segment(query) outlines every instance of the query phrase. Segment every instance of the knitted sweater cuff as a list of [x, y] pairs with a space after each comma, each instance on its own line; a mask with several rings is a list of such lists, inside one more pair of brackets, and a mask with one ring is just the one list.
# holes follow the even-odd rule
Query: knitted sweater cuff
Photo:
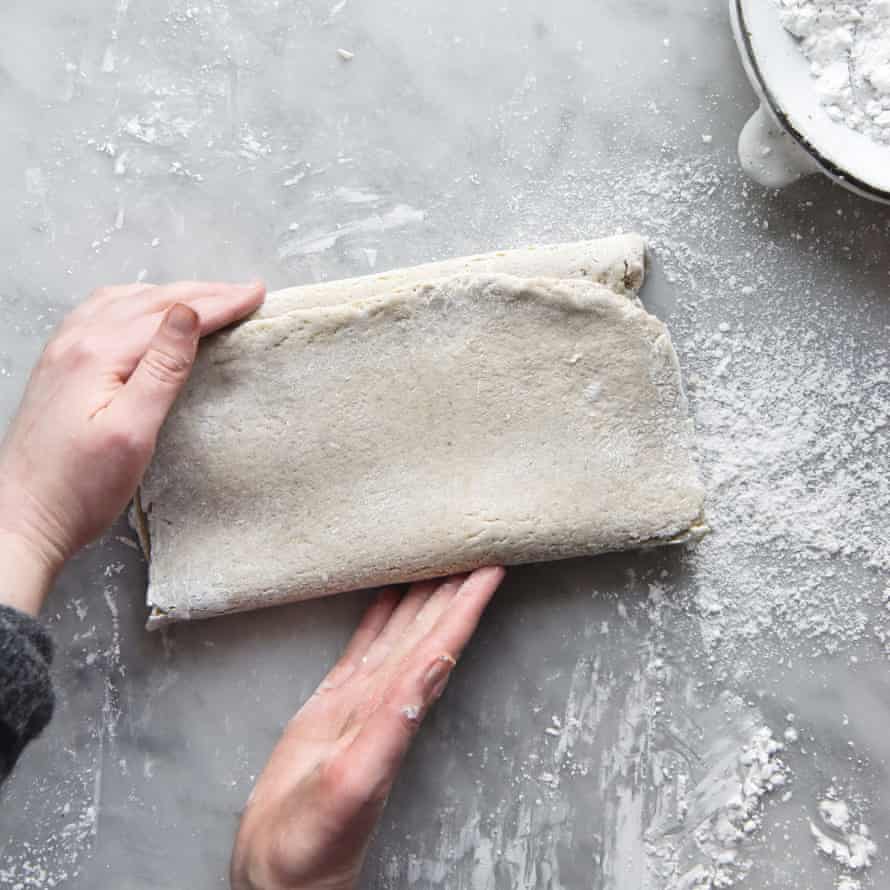
[[0, 606], [0, 783], [8, 775], [25, 746], [43, 730], [51, 719], [55, 701], [49, 669], [53, 658], [53, 644], [46, 630], [39, 621], [10, 607]]

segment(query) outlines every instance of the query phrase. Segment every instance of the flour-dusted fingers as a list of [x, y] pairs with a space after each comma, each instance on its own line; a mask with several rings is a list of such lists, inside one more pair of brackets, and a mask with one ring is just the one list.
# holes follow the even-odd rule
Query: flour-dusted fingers
[[220, 295], [197, 299], [188, 303], [198, 314], [201, 319], [201, 336], [206, 336], [239, 321], [254, 312], [263, 302], [265, 295], [265, 288], [261, 286], [258, 289], [233, 298], [226, 295]]
[[227, 291], [187, 299], [183, 302], [197, 312], [201, 320], [201, 335], [206, 336], [228, 326], [252, 313], [261, 305], [265, 297], [265, 286], [259, 282], [253, 285], [239, 286]]
[[477, 627], [482, 614], [506, 575], [502, 567], [488, 567], [474, 571], [463, 582], [436, 623], [405, 658], [405, 664], [432, 659], [443, 651], [458, 658]]
[[97, 289], [69, 316], [69, 320], [75, 322], [95, 316], [112, 305], [130, 302], [140, 297], [144, 298], [148, 292], [156, 289], [157, 285], [147, 282], [132, 282], [132, 283], [104, 286]]
[[90, 322], [97, 318], [102, 318], [109, 306], [115, 303], [137, 298], [148, 291], [153, 289], [154, 285], [146, 283], [132, 283], [134, 284], [116, 285], [99, 288], [88, 298], [74, 309], [65, 319], [51, 342], [62, 340], [66, 342], [73, 342], [82, 337]]
[[411, 633], [420, 636], [433, 626], [445, 610], [452, 599], [461, 588], [468, 576], [466, 573], [443, 578], [439, 580], [435, 591], [425, 604], [416, 617]]
[[341, 657], [320, 685], [317, 692], [324, 692], [338, 688], [357, 670], [370, 647], [390, 621], [401, 599], [399, 591], [391, 587], [379, 591], [373, 602], [367, 609]]
[[305, 732], [307, 727], [323, 725], [325, 734], [331, 738], [338, 738], [355, 719], [367, 690], [367, 683], [356, 677], [356, 673], [361, 669], [366, 652], [389, 622], [402, 597], [396, 588], [385, 588], [379, 592], [364, 614], [357, 628], [340, 658], [289, 724], [288, 735], [293, 736]]
[[252, 309], [241, 309], [241, 316], [259, 306], [265, 293], [263, 282], [239, 283], [197, 281], [179, 281], [151, 288], [131, 299], [117, 299], [106, 305], [106, 309], [120, 321], [164, 312], [179, 302], [194, 308], [198, 301], [209, 301], [215, 299], [224, 304], [245, 307], [251, 305]]
[[417, 619], [396, 644], [392, 646], [385, 661], [377, 670], [374, 683], [362, 708], [366, 715], [380, 704], [394, 678], [403, 675], [417, 659], [432, 659], [442, 652], [450, 653], [454, 658], [459, 657], [467, 640], [471, 637], [487, 604], [502, 580], [504, 573], [502, 568], [485, 568], [468, 575], [446, 580], [441, 587], [442, 595], [435, 608], [431, 608], [426, 621]]
[[362, 669], [366, 674], [371, 673], [378, 669], [411, 625], [427, 601], [435, 591], [436, 585], [435, 581], [425, 581], [412, 584], [402, 599], [386, 626], [369, 648], [363, 659]]
[[457, 575], [437, 581], [435, 590], [415, 616], [413, 621], [405, 627], [399, 637], [391, 646], [378, 670], [384, 687], [401, 668], [402, 662], [418, 643], [435, 625], [447, 609], [466, 579], [467, 575]]
[[[116, 372], [121, 383], [126, 382], [167, 314], [166, 310], [146, 315], [138, 315], [129, 321], [117, 323], [121, 326], [102, 329], [101, 321], [94, 321], [85, 326], [84, 342], [103, 344], [110, 361], [117, 362]], [[265, 292], [261, 285], [258, 291], [244, 292], [233, 297], [225, 296], [187, 300], [179, 304], [192, 310], [199, 317], [199, 337], [205, 337], [231, 324], [249, 314], [262, 302]]]
[[347, 743], [324, 767], [325, 782], [332, 790], [330, 799], [335, 808], [334, 819], [346, 823], [366, 813], [377, 811], [385, 802], [402, 761], [427, 711], [444, 690], [456, 661], [449, 653], [442, 653], [427, 664], [421, 665], [413, 664], [397, 676], [370, 714], [359, 724], [351, 725], [343, 737]]
[[[157, 323], [171, 306], [177, 303], [188, 306], [198, 314], [201, 321], [201, 336], [207, 336], [249, 315], [261, 305], [265, 297], [265, 285], [259, 283], [252, 285], [230, 285], [225, 289], [212, 290], [210, 285], [203, 286], [191, 293], [179, 286], [171, 289], [157, 288], [159, 296], [150, 296], [151, 306], [127, 306], [106, 309], [105, 313], [120, 312], [125, 317], [117, 319], [120, 324], [126, 324], [130, 336], [135, 337]], [[181, 300], [171, 300], [170, 293], [186, 294]], [[133, 302], [137, 302], [142, 298], [137, 296]], [[102, 319], [97, 317], [97, 323]]]
[[[265, 299], [265, 286], [260, 282], [250, 285], [225, 285], [217, 283], [181, 282], [160, 287], [136, 285], [102, 289], [67, 321], [44, 350], [57, 357], [66, 354], [71, 361], [79, 361], [83, 355], [101, 355], [121, 385], [129, 379], [172, 305], [178, 303], [192, 309], [199, 317], [201, 337], [206, 336], [237, 321], [253, 312]], [[183, 299], [176, 301], [171, 298], [182, 294]]]
[[503, 568], [489, 568], [476, 571], [466, 579], [434, 627], [405, 659], [395, 676], [348, 746], [339, 756], [349, 792], [343, 803], [348, 809], [361, 803], [380, 803], [384, 801], [410, 744], [429, 708], [442, 694], [457, 660], [475, 631], [482, 613], [504, 577]]

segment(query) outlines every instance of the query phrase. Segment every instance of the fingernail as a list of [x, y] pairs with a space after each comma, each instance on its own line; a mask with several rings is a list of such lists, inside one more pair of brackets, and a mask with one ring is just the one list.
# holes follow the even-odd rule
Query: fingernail
[[[488, 566], [477, 569], [470, 573], [467, 579], [468, 582], [478, 578], [484, 578], [489, 575], [498, 577], [496, 583], [499, 586], [506, 574], [504, 567], [494, 566]], [[466, 582], [461, 588], [460, 593], [464, 593], [468, 588]]]
[[169, 311], [166, 317], [166, 324], [170, 330], [178, 335], [186, 337], [191, 337], [196, 334], [199, 326], [199, 319], [197, 313], [189, 307], [182, 304], [175, 304]]
[[257, 279], [250, 282], [239, 285], [240, 288], [247, 291], [254, 291], [265, 287], [264, 281], [260, 279]]
[[418, 705], [408, 705], [402, 707], [401, 710], [402, 715], [408, 720], [413, 723], [420, 723], [421, 709]]
[[446, 653], [438, 656], [426, 672], [423, 683], [423, 691], [425, 702], [429, 704], [437, 700], [443, 693], [456, 662], [454, 658]]

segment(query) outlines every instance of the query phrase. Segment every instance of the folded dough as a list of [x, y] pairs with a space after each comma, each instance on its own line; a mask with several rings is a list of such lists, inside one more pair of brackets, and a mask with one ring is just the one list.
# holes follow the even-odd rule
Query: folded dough
[[[702, 532], [703, 489], [689, 452], [691, 432], [676, 356], [665, 327], [633, 300], [643, 272], [643, 242], [630, 237], [605, 266], [583, 259], [603, 254], [602, 242], [504, 254], [445, 264], [445, 278], [432, 269], [272, 294], [262, 312], [204, 344], [190, 382], [162, 431], [155, 458], [141, 489], [140, 525], [144, 544], [150, 547], [149, 626], [451, 573], [487, 564], [517, 564], [683, 541]], [[492, 267], [550, 273], [534, 280], [490, 271]]]
[[295, 287], [273, 293], [253, 317], [257, 319], [278, 316], [291, 310], [333, 305], [387, 295], [399, 290], [465, 274], [503, 273], [523, 278], [575, 278], [603, 284], [618, 293], [634, 299], [643, 284], [645, 273], [645, 243], [639, 235], [629, 234], [599, 240], [530, 247], [446, 260], [380, 274], [332, 282]]

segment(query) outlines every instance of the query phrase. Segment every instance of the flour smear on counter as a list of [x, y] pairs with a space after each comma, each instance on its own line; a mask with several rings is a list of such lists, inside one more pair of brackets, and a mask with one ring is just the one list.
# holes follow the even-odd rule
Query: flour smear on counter
[[809, 61], [822, 103], [833, 120], [890, 147], [890, 0], [777, 0], [780, 6], [782, 23], [788, 31], [800, 40], [801, 48]]

